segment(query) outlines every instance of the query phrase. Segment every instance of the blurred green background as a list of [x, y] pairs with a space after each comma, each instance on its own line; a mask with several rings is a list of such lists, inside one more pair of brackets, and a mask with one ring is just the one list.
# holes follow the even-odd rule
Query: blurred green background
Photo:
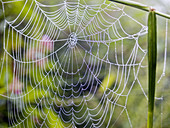
[[[135, 82], [135, 83], [128, 97], [126, 109], [128, 111], [124, 111], [119, 118], [119, 115], [123, 109], [117, 106], [113, 115], [110, 122], [109, 128], [126, 128], [131, 127], [129, 120], [130, 120], [134, 128], [145, 128], [147, 120], [147, 99], [142, 91], [144, 91], [147, 96], [147, 57], [146, 55], [142, 63], [143, 67], [141, 67], [139, 71], [138, 78], [141, 84], [139, 86], [139, 82]], [[35, 126], [40, 127], [40, 126], [37, 122], [42, 123], [45, 121], [45, 125], [41, 127], [61, 127], [61, 123], [65, 125], [65, 126], [69, 126], [70, 124], [65, 123], [59, 118], [54, 110], [58, 111], [62, 107], [69, 110], [70, 108], [66, 106], [61, 106], [61, 102], [60, 96], [54, 94], [52, 91], [55, 90], [55, 84], [58, 82], [51, 84], [53, 74], [44, 80], [43, 84], [32, 92], [33, 93], [27, 95], [25, 99], [23, 99], [23, 103], [28, 106], [27, 111], [32, 111], [37, 102], [40, 98], [44, 97], [44, 104], [41, 105], [41, 109], [36, 109], [26, 120], [24, 124], [18, 125], [18, 127], [29, 127], [29, 122], [35, 122], [37, 123]], [[169, 87], [170, 79], [170, 58], [169, 54], [170, 40], [170, 25], [169, 23], [168, 32], [168, 38], [167, 50], [166, 67], [165, 76], [163, 76], [160, 82], [156, 86], [156, 97], [163, 97], [163, 100], [156, 99], [155, 104], [154, 127], [157, 128], [168, 128], [170, 125], [170, 85]], [[8, 57], [8, 61], [4, 55], [3, 44], [3, 40], [9, 38], [9, 43], [12, 37], [5, 37], [4, 30], [4, 14], [2, 8], [2, 2], [0, 2], [0, 57], [0, 94], [9, 96], [11, 94], [10, 85], [15, 84], [22, 85], [23, 83], [17, 77], [14, 81], [13, 67], [14, 63], [12, 58]], [[166, 19], [158, 16], [158, 49], [157, 80], [159, 80], [163, 72], [164, 66], [165, 49]], [[10, 109], [15, 110], [22, 110], [22, 106], [20, 108], [19, 102], [0, 96], [0, 127], [8, 127], [10, 123], [10, 118], [12, 118], [8, 105], [11, 105]], [[102, 81], [104, 87], [108, 86], [111, 89], [113, 89], [116, 82], [117, 69], [112, 68], [116, 71], [111, 73], [113, 75], [108, 76], [108, 71], [107, 66], [103, 69], [101, 69], [101, 72], [98, 78]], [[170, 14], [169, 8], [170, 2], [167, 0], [153, 0], [149, 1], [145, 0], [133, 0], [150, 6], [151, 6], [164, 13]], [[5, 7], [5, 19], [10, 20], [8, 21], [15, 19], [21, 10], [24, 3], [23, 1], [19, 2], [15, 2], [11, 4], [7, 4]], [[124, 12], [141, 23], [145, 26], [147, 25], [147, 17], [148, 13], [134, 8], [125, 6]], [[102, 88], [98, 86], [98, 90], [94, 96], [92, 101], [88, 102], [87, 106], [85, 106], [83, 110], [77, 116], [83, 115], [87, 108], [94, 107], [98, 105], [105, 90], [107, 94], [107, 90]], [[121, 19], [121, 24], [125, 30], [131, 33], [138, 32], [139, 26], [132, 23], [132, 20], [125, 19]], [[41, 62], [49, 64], [45, 68], [39, 67], [38, 73], [35, 75], [34, 73], [36, 68], [30, 68], [30, 71], [24, 76], [26, 77], [28, 76], [33, 79], [36, 75], [36, 79], [41, 80], [41, 76], [37, 76], [42, 70], [46, 71], [50, 70], [54, 63], [52, 63], [48, 62]], [[124, 42], [124, 51], [125, 60], [127, 60], [131, 51], [133, 47], [134, 42], [126, 40]], [[139, 37], [139, 44], [143, 49], [147, 50], [147, 39], [146, 35]], [[131, 86], [134, 79], [133, 73], [133, 69], [130, 69], [131, 71], [127, 86], [125, 90], [127, 93]], [[112, 103], [108, 104], [109, 108], [109, 112], [101, 127], [101, 128], [105, 128], [107, 126], [109, 118], [112, 115], [109, 114], [112, 110], [111, 104]], [[47, 104], [54, 102], [60, 107], [54, 109], [50, 108], [50, 105], [44, 106], [45, 102], [49, 102]], [[101, 46], [100, 53], [101, 58], [106, 52], [107, 50], [106, 46]], [[84, 98], [82, 95], [72, 101], [76, 104], [79, 104]], [[16, 50], [12, 44], [7, 45], [7, 51], [11, 52]], [[47, 4], [52, 4], [56, 2], [54, 1], [40, 0], [40, 2]], [[121, 97], [118, 103], [123, 105], [126, 101], [126, 98]], [[136, 63], [141, 60], [144, 54], [139, 52]], [[22, 18], [27, 12], [30, 4], [27, 4], [23, 13]], [[27, 86], [25, 93], [30, 91], [36, 84], [32, 86]], [[121, 46], [120, 46], [117, 53], [121, 60]], [[48, 55], [51, 51], [47, 48], [44, 56]], [[47, 90], [48, 85], [50, 85], [50, 91], [46, 92], [40, 88]], [[21, 90], [15, 90], [11, 93], [20, 93]], [[84, 126], [87, 122], [87, 121], [81, 125], [76, 126], [80, 128]], [[101, 110], [96, 119], [102, 115], [103, 111]], [[26, 23], [29, 21], [29, 17], [27, 17], [24, 22]], [[97, 113], [100, 109], [93, 111], [92, 115], [93, 114]], [[110, 49], [114, 49], [114, 45], [110, 44]], [[97, 51], [95, 48], [92, 52], [95, 55]], [[20, 29], [24, 26], [24, 23], [17, 28]], [[89, 89], [88, 88], [84, 94], [89, 93]], [[64, 100], [69, 104], [70, 100], [66, 99]], [[25, 116], [29, 115], [25, 110], [24, 112]], [[6, 33], [9, 26], [6, 24]], [[122, 8], [122, 5], [117, 4], [118, 7]], [[30, 16], [33, 11], [33, 8], [29, 13]], [[55, 48], [58, 49], [59, 46], [55, 44]], [[49, 38], [47, 37], [37, 37], [35, 38]], [[24, 120], [24, 116], [20, 116], [22, 121], [23, 118]], [[58, 126], [55, 126], [56, 121], [58, 122]], [[88, 98], [92, 96], [91, 92], [90, 94]], [[80, 109], [75, 107], [73, 108], [78, 110]], [[128, 118], [126, 112], [128, 112], [129, 116]], [[52, 71], [55, 73], [56, 68]], [[81, 65], [82, 60], [80, 59], [80, 64]], [[60, 93], [63, 93], [61, 88]], [[23, 19], [19, 19], [18, 22], [22, 20]], [[79, 55], [77, 52], [76, 54], [78, 57]], [[109, 83], [108, 80], [109, 76], [110, 78]], [[74, 119], [78, 122], [80, 120]], [[84, 117], [80, 122], [85, 119]], [[94, 1], [100, 3], [100, 1]], [[21, 40], [24, 40], [23, 36]], [[23, 54], [26, 54], [26, 50]], [[28, 54], [28, 60], [30, 59]], [[37, 94], [36, 96], [31, 94]], [[43, 118], [43, 112], [45, 116]], [[88, 114], [86, 116], [90, 118]], [[1, 0], [4, 2], [6, 0]], [[114, 15], [119, 15], [118, 13]], [[96, 48], [98, 46], [93, 46]], [[115, 58], [113, 56], [110, 58]], [[87, 60], [89, 57], [87, 55]], [[84, 54], [82, 50], [83, 56]], [[32, 65], [29, 67], [33, 67]], [[141, 89], [141, 85], [143, 89]], [[68, 91], [68, 95], [70, 95]], [[46, 115], [46, 119], [44, 119]], [[111, 54], [112, 52], [108, 53]]]

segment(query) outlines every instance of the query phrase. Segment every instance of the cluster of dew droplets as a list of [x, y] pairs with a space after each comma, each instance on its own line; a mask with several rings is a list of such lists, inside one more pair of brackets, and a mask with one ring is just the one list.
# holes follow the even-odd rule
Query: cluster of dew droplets
[[76, 33], [72, 32], [69, 36], [68, 40], [67, 41], [68, 45], [70, 48], [74, 48], [77, 43], [77, 38]]

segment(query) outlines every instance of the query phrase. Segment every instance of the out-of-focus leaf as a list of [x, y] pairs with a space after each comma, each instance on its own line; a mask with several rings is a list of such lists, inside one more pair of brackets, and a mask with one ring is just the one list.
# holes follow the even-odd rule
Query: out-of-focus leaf
[[48, 113], [47, 116], [48, 127], [51, 128], [64, 128], [64, 125], [63, 127], [62, 122], [59, 116], [54, 113], [51, 109], [49, 110], [47, 109], [44, 111]]
[[42, 90], [38, 89], [34, 89], [30, 88], [28, 90], [28, 94], [26, 94], [25, 98], [24, 96], [24, 101], [27, 102], [34, 102], [43, 98], [44, 98], [48, 97], [49, 93], [49, 91], [47, 90], [40, 89]]
[[6, 87], [2, 87], [4, 88], [0, 88], [0, 94], [2, 94], [6, 93], [7, 90]]
[[98, 89], [99, 93], [104, 93], [102, 92], [106, 91], [107, 88], [111, 88], [111, 87], [115, 81], [116, 79], [116, 75], [113, 73], [108, 74], [105, 78], [104, 78], [102, 82], [102, 86], [100, 86], [99, 91]]

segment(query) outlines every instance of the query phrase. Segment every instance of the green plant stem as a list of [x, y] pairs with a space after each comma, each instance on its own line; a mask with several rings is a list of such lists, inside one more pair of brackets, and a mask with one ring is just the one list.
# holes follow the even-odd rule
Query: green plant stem
[[138, 9], [144, 10], [145, 11], [149, 11], [150, 7], [137, 2], [132, 1], [128, 0], [129, 1], [125, 0], [109, 0], [111, 1], [125, 5], [137, 8]]
[[[151, 7], [148, 6], [140, 3], [128, 0], [109, 0], [111, 1], [125, 5], [129, 6], [142, 10], [149, 12]], [[170, 19], [170, 15], [164, 13], [158, 12], [160, 11], [155, 11], [156, 14], [162, 17]]]
[[148, 113], [147, 128], [152, 128], [153, 126], [153, 122], [154, 106], [155, 89], [156, 79], [156, 68], [157, 52], [157, 31], [156, 18], [156, 14], [154, 10], [152, 8], [149, 13], [148, 20], [148, 77], [149, 75], [148, 84]]

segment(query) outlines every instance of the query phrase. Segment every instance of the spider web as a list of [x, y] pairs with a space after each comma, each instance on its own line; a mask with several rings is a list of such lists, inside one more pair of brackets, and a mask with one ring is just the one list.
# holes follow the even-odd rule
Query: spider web
[[[49, 2], [32, 0], [24, 1], [2, 1], [4, 14], [6, 8], [10, 3], [13, 7], [22, 2], [22, 8], [16, 17], [12, 20], [5, 19], [4, 32], [4, 41], [3, 45], [4, 51], [3, 65], [10, 63], [12, 76], [5, 75], [9, 80], [7, 83], [8, 87], [7, 96], [10, 100], [8, 102], [9, 127], [102, 127], [115, 127], [120, 126], [116, 123], [123, 114], [128, 121], [128, 127], [132, 127], [131, 116], [130, 118], [127, 106], [129, 96], [135, 85], [139, 86], [144, 96], [148, 98], [138, 76], [140, 69], [146, 69], [147, 66], [142, 64], [146, 58], [147, 53], [146, 49], [140, 44], [145, 43], [139, 38], [146, 38], [147, 30], [147, 26], [135, 19], [126, 12], [126, 7], [115, 3], [102, 0], [97, 2], [94, 0], [88, 1], [84, 0], [50, 1]], [[164, 75], [166, 64], [166, 47], [165, 49], [165, 59], [163, 72], [158, 83]], [[6, 68], [7, 73], [10, 69]]]

